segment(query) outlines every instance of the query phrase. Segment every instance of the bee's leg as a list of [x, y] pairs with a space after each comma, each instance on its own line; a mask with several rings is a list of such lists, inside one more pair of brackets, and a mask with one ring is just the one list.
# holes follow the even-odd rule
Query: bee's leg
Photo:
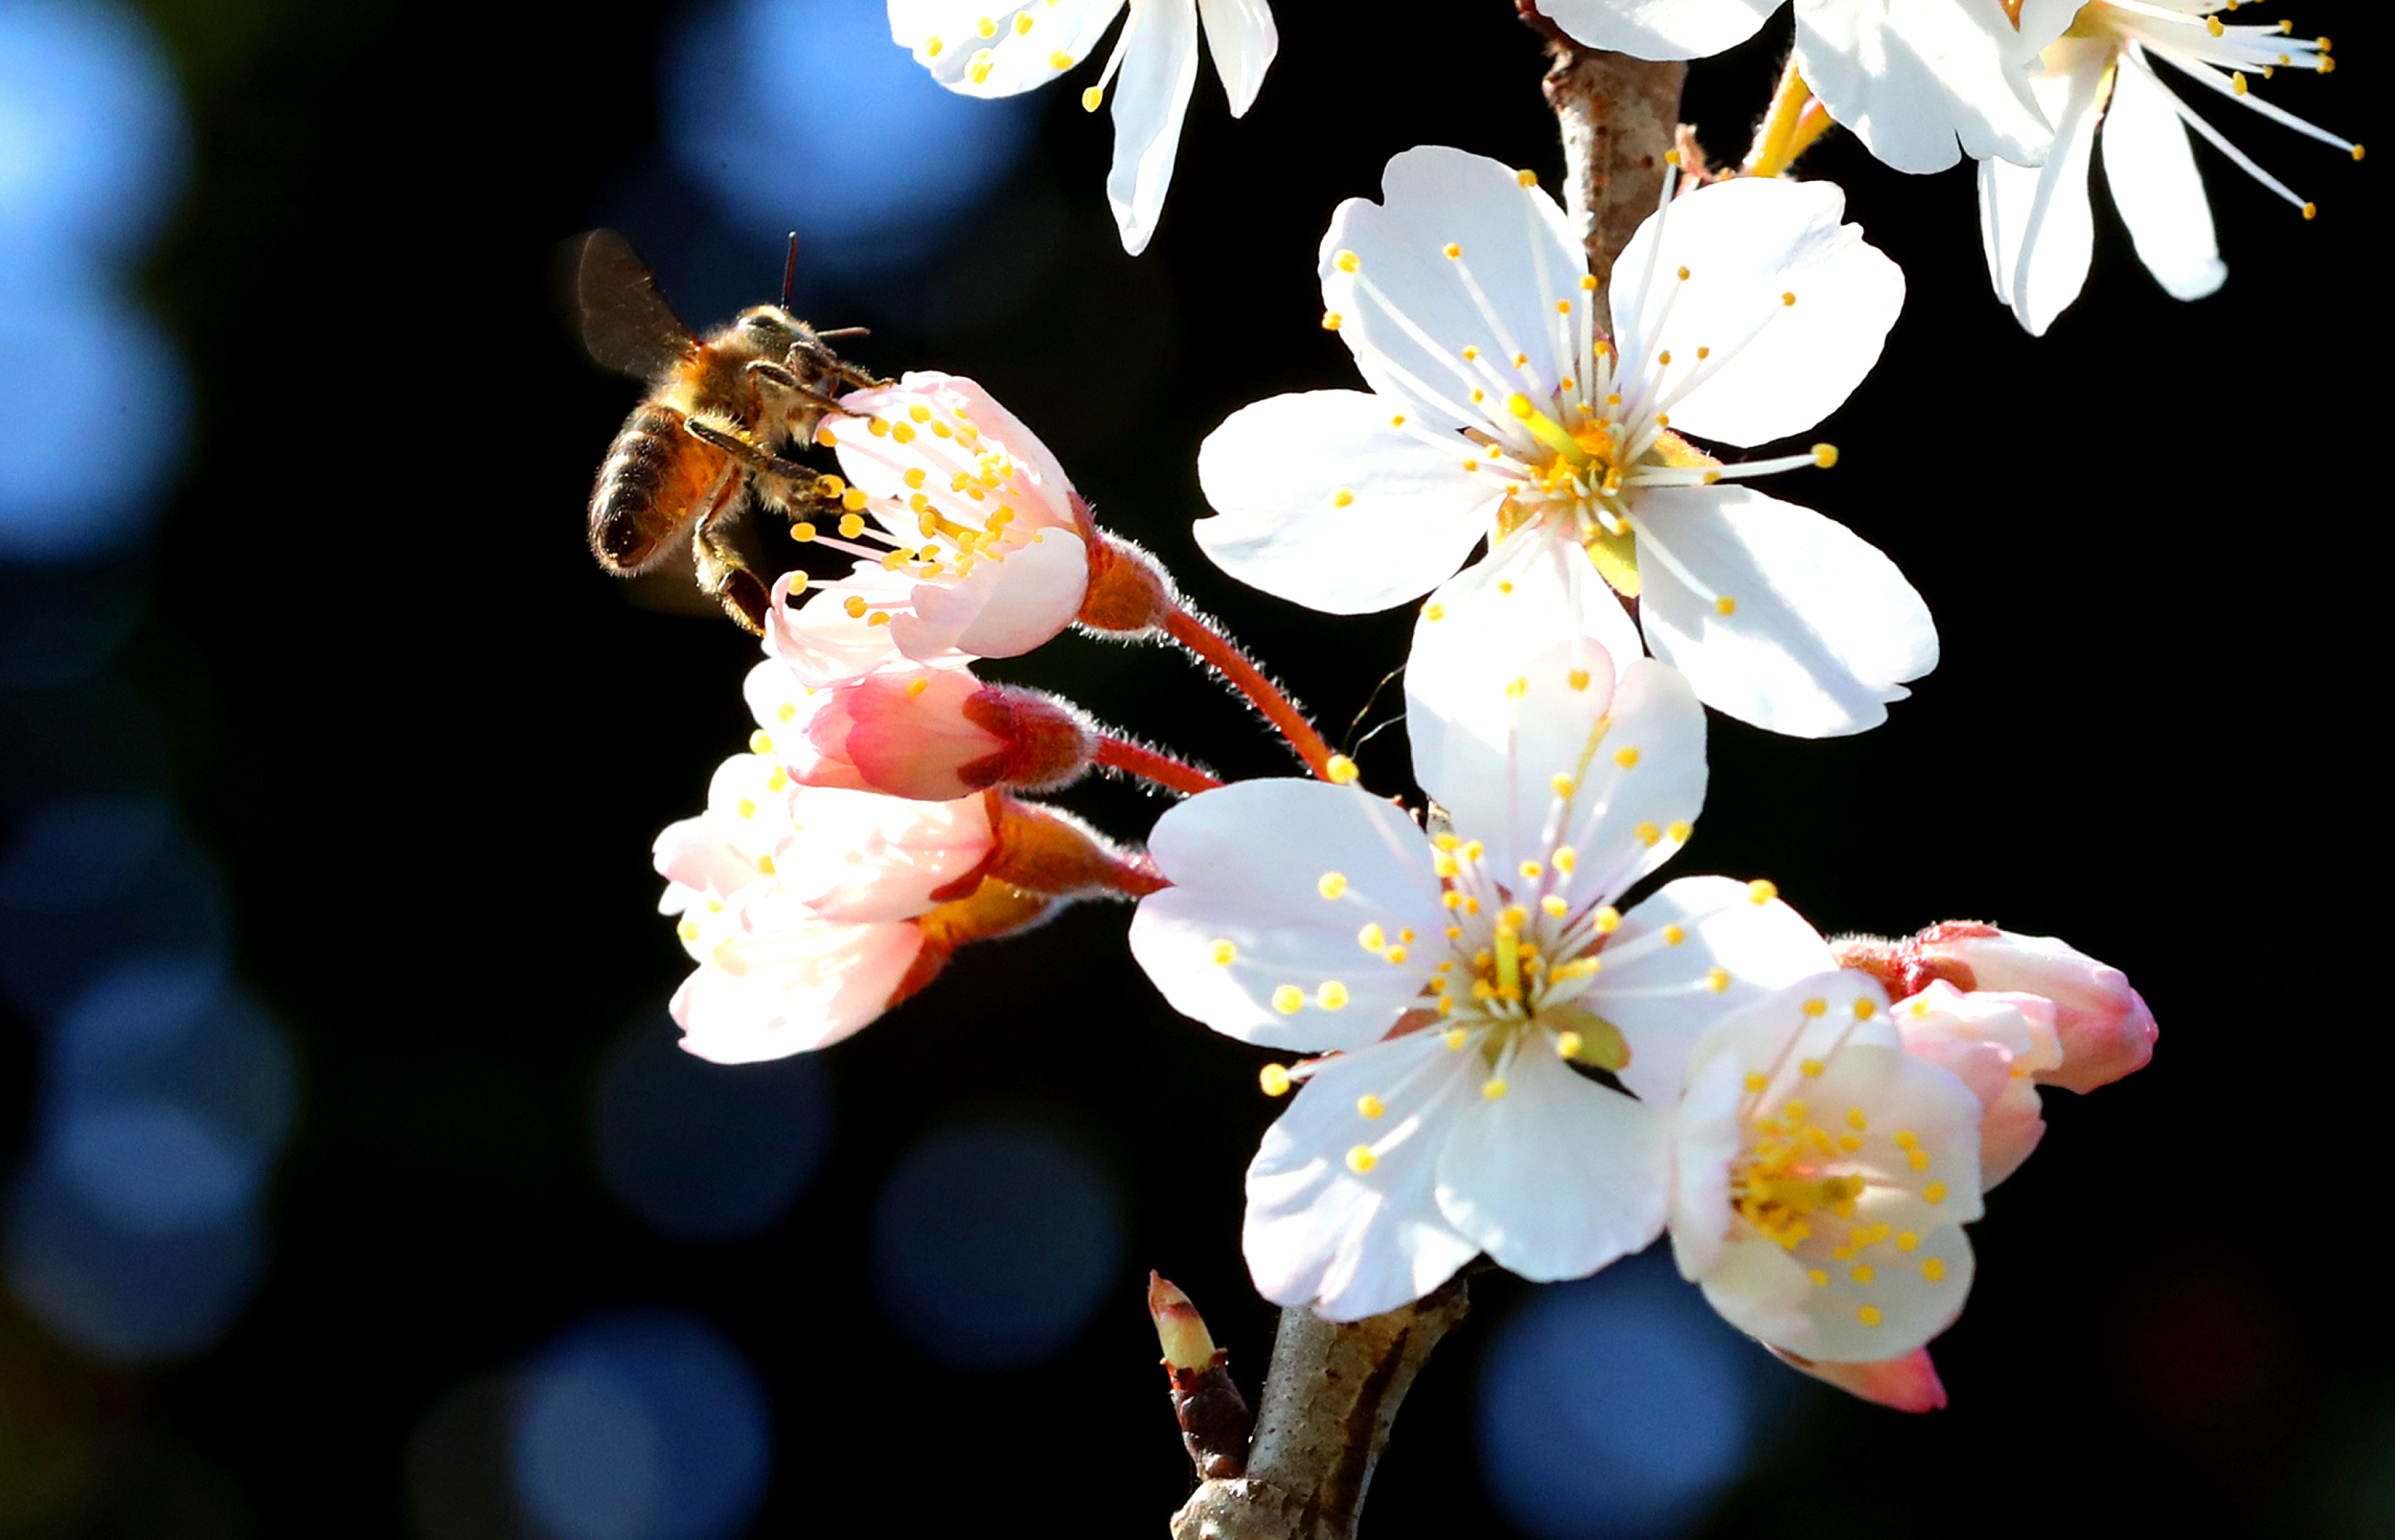
[[750, 470], [803, 486], [810, 486], [824, 474], [815, 467], [772, 453], [745, 439], [699, 419], [685, 419], [683, 426], [693, 436], [729, 455]]
[[842, 412], [846, 410], [836, 398], [808, 387], [792, 372], [782, 366], [764, 360], [756, 360], [744, 366], [745, 372], [796, 396], [819, 411]]
[[[804, 354], [820, 369], [855, 385], [865, 388], [887, 388], [896, 382], [873, 374], [844, 360], [832, 350], [819, 344], [811, 346], [802, 342], [791, 349], [793, 354]], [[860, 332], [865, 328], [846, 328]]]
[[734, 542], [744, 482], [737, 477], [695, 526], [693, 548], [700, 590], [717, 600], [732, 619], [752, 633], [762, 635], [770, 606], [770, 587], [751, 569]]

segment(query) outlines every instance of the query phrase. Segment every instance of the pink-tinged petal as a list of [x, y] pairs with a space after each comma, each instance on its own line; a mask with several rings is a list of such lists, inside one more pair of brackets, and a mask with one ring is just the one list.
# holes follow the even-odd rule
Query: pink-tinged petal
[[1450, 1225], [1505, 1267], [1525, 1278], [1544, 1281], [1585, 1276], [1648, 1245], [1662, 1230], [1670, 1189], [1669, 1120], [1664, 1112], [1581, 1076], [1561, 1059], [1542, 1031], [1499, 1068], [1506, 1088], [1501, 1096], [1467, 1098], [1454, 1118], [1436, 1166], [1439, 1210]]
[[1277, 30], [1266, 0], [1197, 0], [1207, 45], [1224, 87], [1232, 117], [1242, 117], [1252, 103], [1277, 53]]
[[1766, 1348], [1784, 1362], [1805, 1373], [1863, 1399], [1902, 1412], [1922, 1413], [1945, 1409], [1949, 1399], [1926, 1347], [1888, 1360], [1859, 1363], [1827, 1363], [1803, 1358], [1765, 1343]]
[[[1271, 1127], [1247, 1171], [1243, 1247], [1258, 1291], [1277, 1304], [1308, 1304], [1332, 1321], [1357, 1320], [1399, 1307], [1431, 1291], [1479, 1252], [1478, 1244], [1450, 1228], [1441, 1215], [1433, 1188], [1446, 1130], [1464, 1098], [1479, 1095], [1471, 1056], [1448, 1052], [1437, 1033], [1421, 1032], [1332, 1059], [1320, 1066]], [[1369, 1118], [1361, 1111], [1366, 1095], [1376, 1098], [1380, 1115]]]
[[1585, 46], [1652, 60], [1698, 58], [1716, 55], [1748, 39], [1779, 7], [1782, 0], [1542, 0], [1541, 11], [1565, 34]]
[[846, 790], [807, 788], [798, 793], [791, 807], [796, 829], [784, 840], [775, 861], [785, 891], [828, 921], [851, 924], [905, 919], [935, 907], [934, 894], [973, 873], [988, 858], [994, 844], [986, 797], [977, 795], [947, 803], [926, 803]]
[[[1977, 159], [1998, 156], [2026, 166], [2041, 163], [2053, 137], [2029, 88], [2025, 66], [2061, 30], [2031, 34], [2017, 30], [2000, 7], [1986, 0], [1796, 0], [1795, 61], [1803, 79], [1838, 122], [1880, 159], [1899, 170], [1921, 173], [1943, 170], [1963, 156]], [[2041, 6], [2035, 15], [2049, 25], [2056, 8]]]
[[1332, 614], [1364, 614], [1418, 598], [1455, 571], [1490, 526], [1504, 490], [1461, 469], [1473, 446], [1459, 439], [1449, 450], [1391, 424], [1403, 409], [1382, 397], [1356, 391], [1323, 391], [1275, 396], [1235, 412], [1200, 445], [1199, 482], [1217, 516], [1198, 522], [1193, 532], [1202, 550], [1226, 573], [1267, 593]]
[[2144, 1067], [2152, 1058], [2159, 1032], [2150, 1010], [2123, 973], [2052, 938], [2018, 935], [1990, 928], [1958, 925], [1936, 930], [1988, 932], [1939, 937], [1926, 932], [1920, 942], [1921, 951], [1956, 960], [1970, 969], [1974, 988], [2021, 991], [2049, 999], [2056, 1008], [2055, 1030], [2064, 1053], [2061, 1066], [2039, 1074], [2039, 1080], [2084, 1094]]
[[682, 1047], [700, 1057], [726, 1064], [765, 1060], [829, 1046], [878, 1018], [923, 946], [922, 933], [914, 924], [837, 925], [820, 922], [728, 940], [676, 991], [670, 1009], [684, 1032]]
[[1885, 719], [1885, 705], [1909, 694], [1904, 685], [1935, 668], [1938, 639], [1927, 606], [1892, 560], [1852, 532], [1816, 512], [1740, 487], [1649, 489], [1638, 506], [1644, 634], [1654, 656], [1682, 671], [1705, 704], [1769, 731], [1809, 737], [1843, 736], [1870, 729]]
[[1774, 896], [1758, 903], [1751, 885], [1718, 875], [1676, 879], [1629, 912], [1600, 955], [1605, 963], [1582, 1003], [1621, 1029], [1632, 1055], [1619, 1077], [1635, 1095], [1659, 1104], [1671, 1105], [1689, 1082], [1692, 1050], [1713, 1027], [1789, 985], [1834, 968], [1828, 944], [1792, 908]]
[[2037, 995], [2006, 991], [1961, 992], [1943, 980], [1891, 1008], [1906, 1052], [1951, 1073], [1978, 1097], [1982, 1110], [1980, 1164], [1982, 1190], [1990, 1190], [2019, 1166], [2041, 1139], [2045, 1127], [2034, 1075], [2054, 1070], [2062, 1061], [2054, 1004]]
[[1744, 1147], [1740, 1120], [1745, 1067], [1734, 1054], [1716, 1055], [1689, 1087], [1674, 1117], [1673, 1186], [1669, 1216], [1676, 1262], [1684, 1279], [1695, 1281], [1718, 1266], [1732, 1231], [1731, 1207], [1733, 1168]]
[[1120, 48], [1123, 60], [1114, 90], [1112, 112], [1115, 130], [1114, 155], [1106, 189], [1126, 252], [1142, 253], [1152, 235], [1174, 170], [1183, 120], [1196, 80], [1198, 61], [1198, 19], [1195, 6], [1183, 0], [1133, 6]]
[[[788, 670], [798, 688], [822, 688], [909, 662], [900, 654], [888, 624], [870, 624], [867, 616], [872, 611], [890, 613], [905, 604], [909, 587], [904, 578], [868, 567], [843, 580], [841, 592], [820, 592], [797, 604], [793, 585], [801, 574], [787, 574], [776, 582], [766, 623], [765, 652]], [[852, 616], [844, 608], [853, 591], [867, 599], [869, 612]]]
[[[1132, 953], [1175, 1008], [1242, 1040], [1312, 1053], [1361, 1048], [1384, 1034], [1403, 1013], [1421, 1005], [1447, 920], [1425, 838], [1402, 810], [1358, 789], [1295, 780], [1259, 780], [1205, 792], [1166, 811], [1151, 834], [1150, 855], [1174, 886], [1143, 899], [1129, 928]], [[1381, 951], [1367, 950], [1360, 941], [1366, 926], [1379, 926]], [[1404, 948], [1403, 962], [1388, 961], [1390, 946]]]
[[[1502, 387], [1486, 404], [1470, 401], [1470, 391], [1510, 377], [1487, 373], [1493, 362], [1525, 354], [1529, 373], [1548, 383], [1581, 366], [1578, 356], [1557, 353], [1556, 304], [1585, 305], [1585, 255], [1562, 210], [1544, 190], [1522, 187], [1516, 170], [1496, 161], [1445, 147], [1426, 146], [1400, 152], [1383, 170], [1381, 204], [1357, 197], [1338, 206], [1318, 257], [1324, 299], [1367, 382], [1397, 410], [1442, 437], [1487, 424], [1503, 400]], [[1478, 365], [1466, 361], [1465, 349], [1489, 356]]]
[[1051, 640], [1068, 625], [1085, 600], [1088, 571], [1086, 548], [1077, 534], [1061, 529], [1037, 531], [1027, 542], [1004, 554], [1002, 560], [978, 562], [967, 577], [943, 583], [918, 583], [911, 592], [911, 615], [895, 616], [889, 628], [901, 653], [933, 664], [957, 654], [978, 657], [1015, 657]]
[[2108, 41], [2066, 38], [2046, 50], [2044, 72], [2032, 80], [2033, 91], [2057, 130], [2053, 147], [2041, 168], [2026, 168], [1997, 159], [1983, 160], [1978, 170], [1983, 241], [1996, 293], [2031, 335], [2041, 335], [2081, 292], [2093, 253], [2093, 223], [2088, 179], [2102, 98], [2113, 57]]
[[[888, 0], [892, 40], [905, 48], [948, 90], [987, 100], [1017, 94], [1043, 85], [1087, 58], [1126, 0], [1018, 0], [1013, 4], [984, 0]], [[1026, 31], [1017, 25], [1024, 16], [1033, 22]], [[991, 25], [986, 37], [979, 27], [985, 20]]]
[[2186, 129], [2174, 109], [2169, 94], [2148, 70], [2133, 59], [2118, 68], [2101, 133], [2102, 157], [2113, 203], [2130, 233], [2140, 260], [2169, 295], [2185, 302], [2218, 291], [2226, 277], [2208, 203]]
[[[1022, 533], [1039, 528], [1075, 529], [1069, 478], [1045, 443], [982, 386], [969, 377], [937, 372], [912, 372], [892, 386], [854, 391], [840, 399], [847, 415], [827, 417], [823, 425], [833, 431], [842, 473], [871, 497], [902, 503], [917, 487], [905, 474], [917, 469], [933, 488], [947, 485], [958, 469], [974, 468], [982, 451], [995, 449], [1012, 461], [1011, 472], [994, 490], [1015, 515], [1014, 529]], [[911, 541], [918, 534], [912, 514], [901, 510], [878, 514], [898, 536]], [[911, 437], [901, 442], [892, 431], [877, 435], [864, 425], [868, 419], [878, 419], [887, 430], [906, 421]], [[952, 432], [944, 437], [912, 418], [919, 405]], [[961, 426], [973, 430], [969, 449], [958, 448]]]
[[1607, 701], [1619, 666], [1644, 655], [1636, 626], [1576, 544], [1548, 536], [1541, 527], [1525, 530], [1499, 543], [1491, 555], [1445, 582], [1420, 609], [1404, 671], [1408, 735], [1417, 781], [1452, 787], [1481, 772], [1482, 766], [1447, 771], [1449, 722], [1479, 742], [1502, 745], [1520, 706], [1495, 686], [1516, 676], [1490, 660], [1517, 656], [1525, 666], [1558, 639], [1577, 639], [1584, 645], [1568, 649], [1567, 668], [1587, 670]]
[[983, 687], [962, 668], [878, 674], [838, 688], [808, 725], [808, 739], [821, 759], [811, 765], [792, 759], [793, 774], [808, 785], [867, 789], [894, 796], [935, 802], [955, 801], [982, 788], [965, 773], [1006, 747], [1006, 741], [973, 720], [965, 711]]
[[[1739, 178], [1699, 189], [1643, 223], [1616, 264], [1611, 306], [1626, 371], [1661, 371], [1673, 429], [1745, 447], [1806, 431], [1841, 405], [1877, 361], [1905, 296], [1902, 270], [1844, 219], [1845, 196], [1834, 183]], [[1678, 396], [1686, 380], [1705, 381]]]

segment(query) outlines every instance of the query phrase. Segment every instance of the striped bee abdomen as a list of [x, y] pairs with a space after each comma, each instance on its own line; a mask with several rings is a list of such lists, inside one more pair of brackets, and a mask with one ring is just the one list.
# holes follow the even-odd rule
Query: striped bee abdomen
[[636, 410], [616, 438], [597, 478], [587, 513], [591, 551], [603, 566], [620, 574], [638, 574], [663, 557], [672, 542], [715, 494], [731, 466], [725, 455], [684, 431], [682, 412], [655, 402], [645, 402]]

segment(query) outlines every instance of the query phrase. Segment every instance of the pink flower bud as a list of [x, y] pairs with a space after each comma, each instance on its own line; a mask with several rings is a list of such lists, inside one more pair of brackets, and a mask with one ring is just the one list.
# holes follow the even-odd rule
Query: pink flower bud
[[2159, 1033], [2151, 1012], [2123, 974], [2055, 939], [2013, 934], [1982, 922], [1955, 920], [1936, 924], [1896, 942], [1864, 936], [1839, 938], [1832, 947], [1840, 966], [1859, 968], [1880, 979], [1891, 996], [1910, 996], [1942, 980], [1964, 991], [2015, 991], [2041, 996], [2056, 1007], [2055, 1028], [2063, 1054], [2061, 1066], [2036, 1074], [2038, 1081], [2084, 1093], [2122, 1077], [2150, 1062]]
[[2039, 1080], [2084, 1094], [2144, 1067], [2152, 1058], [2159, 1032], [2152, 1013], [2123, 973], [2052, 938], [2018, 935], [1974, 922], [1953, 921], [1927, 928], [1909, 943], [1923, 957], [1952, 961], [1971, 974], [1966, 989], [2022, 991], [2051, 1000], [2056, 1008], [2055, 1029], [2064, 1057], [2059, 1067], [2039, 1074]]
[[1978, 1098], [1982, 1108], [1979, 1162], [1981, 1189], [1991, 1189], [2019, 1167], [2040, 1142], [2045, 1129], [2034, 1076], [2056, 1068], [2063, 1058], [2054, 1027], [2056, 1008], [2043, 997], [2019, 992], [1963, 992], [1941, 980], [1890, 1008], [1906, 1053], [1952, 1073]]
[[1815, 1362], [1774, 1348], [1769, 1350], [1795, 1369], [1866, 1400], [1910, 1414], [1945, 1409], [1949, 1400], [1926, 1347], [1897, 1358], [1876, 1362], [1851, 1363]]
[[1042, 791], [1071, 782], [1086, 771], [1097, 747], [1094, 734], [1081, 714], [1047, 695], [1010, 687], [985, 686], [963, 668], [888, 670], [807, 694], [784, 730], [768, 735], [797, 781], [806, 786], [864, 790], [922, 801], [949, 802], [992, 786]]

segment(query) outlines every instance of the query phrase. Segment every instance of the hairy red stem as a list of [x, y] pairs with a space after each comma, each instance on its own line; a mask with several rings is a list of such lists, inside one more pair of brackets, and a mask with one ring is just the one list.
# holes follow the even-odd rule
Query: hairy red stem
[[1201, 770], [1163, 754], [1109, 735], [1097, 735], [1096, 761], [1188, 795], [1218, 788], [1224, 783]]
[[1333, 755], [1328, 744], [1297, 707], [1233, 642], [1186, 609], [1175, 605], [1164, 611], [1160, 625], [1173, 639], [1218, 672], [1269, 720], [1318, 779], [1331, 780], [1330, 764]]

